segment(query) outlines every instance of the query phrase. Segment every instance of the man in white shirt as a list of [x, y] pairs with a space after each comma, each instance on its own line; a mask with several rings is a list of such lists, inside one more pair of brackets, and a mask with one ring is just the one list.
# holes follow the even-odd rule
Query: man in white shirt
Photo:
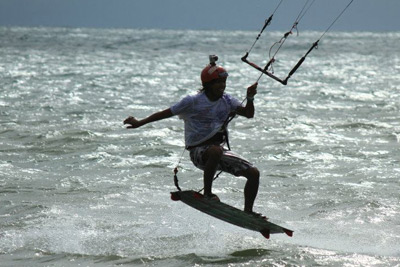
[[204, 196], [211, 199], [219, 200], [217, 196], [212, 193], [212, 184], [214, 176], [217, 170], [221, 170], [232, 174], [236, 176], [245, 176], [247, 180], [244, 191], [245, 200], [244, 211], [253, 213], [253, 209], [254, 201], [257, 195], [259, 184], [259, 171], [249, 162], [231, 151], [224, 148], [223, 146], [227, 141], [227, 122], [229, 117], [233, 112], [238, 115], [250, 118], [254, 117], [254, 106], [253, 104], [254, 96], [257, 92], [257, 83], [247, 88], [247, 102], [244, 107], [236, 98], [224, 93], [228, 74], [225, 69], [215, 63], [218, 58], [215, 56], [210, 56], [210, 64], [205, 67], [201, 73], [201, 77], [203, 88], [198, 94], [187, 96], [171, 107], [162, 111], [157, 112], [142, 120], [138, 120], [133, 117], [128, 117], [123, 124], [131, 124], [126, 128], [138, 128], [148, 123], [168, 118], [177, 115], [184, 120], [185, 126], [185, 143], [186, 147], [190, 152], [191, 159], [195, 166], [204, 171]]

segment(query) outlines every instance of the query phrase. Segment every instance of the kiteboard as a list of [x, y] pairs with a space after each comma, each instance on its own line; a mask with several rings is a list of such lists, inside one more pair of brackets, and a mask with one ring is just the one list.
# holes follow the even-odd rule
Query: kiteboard
[[290, 237], [293, 235], [293, 231], [273, 223], [269, 222], [267, 218], [261, 215], [248, 213], [217, 200], [205, 198], [202, 194], [192, 190], [185, 191], [181, 191], [171, 192], [171, 199], [175, 201], [181, 200], [184, 203], [198, 210], [216, 218], [240, 227], [250, 230], [260, 232], [265, 238], [269, 239], [270, 234], [285, 233]]

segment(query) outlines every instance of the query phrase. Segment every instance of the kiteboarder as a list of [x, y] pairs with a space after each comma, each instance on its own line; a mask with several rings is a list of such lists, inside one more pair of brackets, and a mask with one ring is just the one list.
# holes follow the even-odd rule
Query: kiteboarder
[[128, 124], [128, 128], [137, 128], [149, 123], [168, 118], [177, 115], [184, 120], [185, 132], [185, 141], [186, 149], [189, 150], [191, 160], [195, 166], [204, 171], [204, 196], [212, 200], [219, 201], [218, 197], [212, 193], [212, 185], [215, 174], [219, 170], [229, 173], [235, 176], [241, 176], [247, 178], [244, 190], [244, 211], [253, 213], [253, 205], [258, 192], [260, 175], [258, 169], [249, 162], [235, 153], [224, 147], [224, 144], [229, 143], [227, 127], [229, 119], [232, 114], [236, 114], [248, 118], [253, 118], [255, 110], [253, 102], [254, 97], [257, 93], [257, 83], [254, 84], [247, 88], [246, 106], [237, 99], [225, 93], [226, 83], [228, 76], [228, 72], [222, 67], [216, 64], [218, 57], [213, 54], [210, 58], [210, 63], [201, 71], [201, 79], [203, 87], [196, 95], [188, 95], [169, 108], [155, 113], [146, 118], [139, 120], [131, 116], [124, 120], [124, 124]]

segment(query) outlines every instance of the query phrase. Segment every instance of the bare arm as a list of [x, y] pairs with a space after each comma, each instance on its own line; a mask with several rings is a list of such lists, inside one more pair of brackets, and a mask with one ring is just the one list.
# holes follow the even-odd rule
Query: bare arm
[[245, 107], [243, 107], [241, 106], [237, 108], [236, 113], [239, 115], [249, 118], [253, 118], [254, 116], [255, 110], [253, 100], [252, 100], [257, 93], [257, 83], [254, 84], [247, 88], [247, 97], [248, 99]]
[[168, 118], [173, 116], [172, 112], [170, 108], [167, 109], [159, 112], [157, 112], [155, 113], [146, 118], [141, 120], [137, 120], [137, 119], [131, 116], [124, 120], [124, 124], [129, 124], [131, 125], [126, 128], [137, 128], [149, 123], [160, 120]]

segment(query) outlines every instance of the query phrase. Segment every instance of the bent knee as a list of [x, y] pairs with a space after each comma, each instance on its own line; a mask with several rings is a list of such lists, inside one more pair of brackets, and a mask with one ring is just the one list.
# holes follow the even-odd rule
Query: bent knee
[[255, 167], [252, 167], [248, 169], [249, 176], [248, 178], [250, 179], [259, 180], [260, 176], [260, 174], [259, 170]]
[[250, 167], [244, 171], [238, 172], [236, 176], [243, 176], [250, 180], [259, 181], [260, 177], [260, 173], [258, 169], [255, 167]]

